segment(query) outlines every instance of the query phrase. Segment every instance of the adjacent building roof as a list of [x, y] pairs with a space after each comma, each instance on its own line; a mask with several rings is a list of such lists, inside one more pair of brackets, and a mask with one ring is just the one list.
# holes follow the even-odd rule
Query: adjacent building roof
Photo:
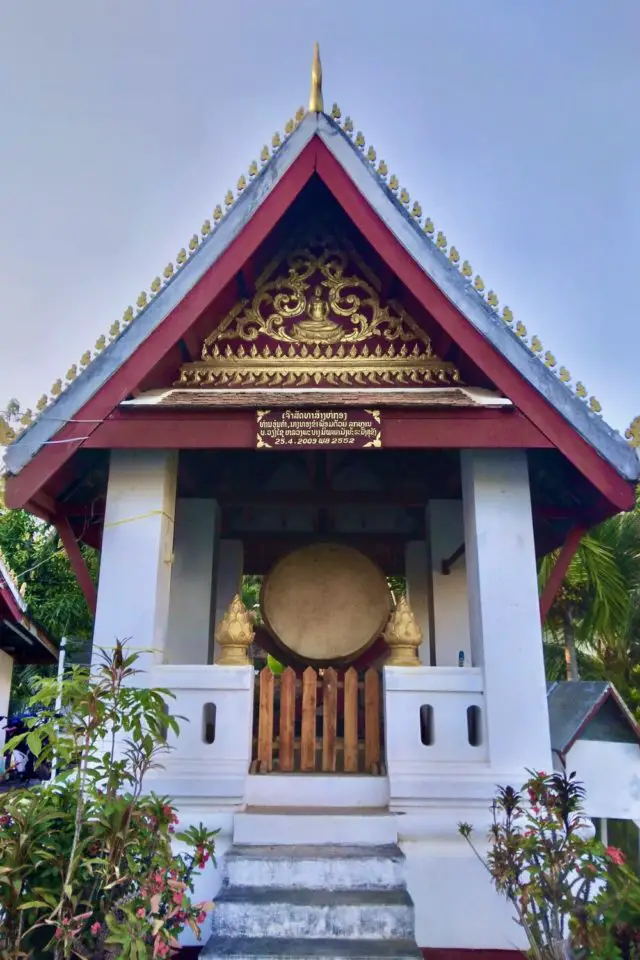
[[0, 649], [9, 653], [17, 660], [24, 663], [54, 662], [57, 658], [57, 650], [42, 630], [34, 624], [28, 614], [26, 605], [15, 580], [1, 552], [0, 553]]
[[[525, 325], [516, 323], [508, 306], [498, 312], [498, 298], [492, 290], [485, 294], [485, 283], [460, 256], [428, 218], [424, 219], [419, 202], [411, 206], [408, 192], [401, 189], [397, 178], [389, 175], [384, 160], [376, 164], [376, 152], [371, 146], [365, 153], [364, 136], [355, 133], [348, 117], [340, 124], [340, 111], [334, 107], [333, 115], [300, 111], [288, 126], [286, 140], [274, 136], [272, 156], [266, 147], [261, 154], [262, 170], [255, 161], [249, 169], [249, 180], [241, 176], [236, 199], [230, 191], [225, 200], [228, 212], [217, 206], [211, 221], [203, 223], [201, 237], [194, 235], [188, 248], [179, 252], [176, 266], [170, 264], [152, 284], [150, 296], [143, 292], [137, 300], [138, 312], [129, 307], [112, 328], [112, 342], [98, 341], [98, 353], [92, 358], [88, 351], [80, 361], [81, 373], [74, 363], [67, 375], [67, 384], [57, 381], [52, 402], [44, 395], [41, 414], [8, 449], [5, 463], [10, 474], [17, 475], [50, 443], [66, 443], [69, 457], [80, 445], [84, 430], [76, 430], [72, 440], [57, 440], [55, 435], [77, 415], [160, 326], [219, 259], [257, 214], [314, 138], [318, 138], [361, 197], [426, 276], [437, 286], [477, 333], [520, 375], [623, 480], [636, 482], [640, 474], [640, 462], [634, 449], [601, 419], [599, 402], [578, 382], [574, 391], [568, 386], [571, 378], [565, 367], [558, 368], [555, 358], [534, 335], [528, 343]], [[79, 418], [89, 434], [98, 422]]]
[[[566, 755], [577, 740], [581, 739], [600, 712], [608, 706], [613, 706], [622, 727], [640, 744], [640, 727], [622, 698], [612, 683], [605, 681], [566, 681], [551, 684], [548, 691], [549, 718], [552, 749], [562, 756]], [[589, 739], [600, 739], [600, 737], [589, 737]], [[615, 735], [606, 739], [616, 739]]]

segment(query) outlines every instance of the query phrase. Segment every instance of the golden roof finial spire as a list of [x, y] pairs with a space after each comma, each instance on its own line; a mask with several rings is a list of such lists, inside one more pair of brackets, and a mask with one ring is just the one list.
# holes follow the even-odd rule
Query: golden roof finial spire
[[320, 58], [319, 45], [316, 41], [314, 45], [311, 78], [311, 90], [309, 104], [309, 112], [324, 112], [323, 96], [322, 91], [322, 68]]

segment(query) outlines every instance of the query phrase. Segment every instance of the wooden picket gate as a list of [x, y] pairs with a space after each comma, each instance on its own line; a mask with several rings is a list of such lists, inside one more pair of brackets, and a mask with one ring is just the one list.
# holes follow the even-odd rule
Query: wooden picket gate
[[380, 673], [371, 667], [360, 680], [355, 669], [351, 668], [339, 675], [332, 667], [318, 672], [308, 666], [300, 679], [292, 668], [288, 668], [277, 678], [267, 666], [259, 675], [257, 707], [254, 723], [254, 741], [251, 773], [292, 772], [308, 773], [312, 772], [379, 775], [385, 773], [382, 758], [383, 738]]

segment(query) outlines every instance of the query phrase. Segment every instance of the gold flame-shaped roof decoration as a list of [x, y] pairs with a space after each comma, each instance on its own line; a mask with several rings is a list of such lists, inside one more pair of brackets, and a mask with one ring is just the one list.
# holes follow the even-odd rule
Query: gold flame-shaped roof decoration
[[320, 113], [324, 112], [324, 108], [322, 88], [322, 69], [320, 57], [319, 45], [317, 41], [314, 45], [311, 78], [311, 88], [308, 113]]
[[336, 241], [327, 233], [316, 233], [273, 260], [259, 278], [253, 297], [239, 301], [204, 341], [200, 361], [183, 364], [177, 387], [288, 387], [319, 386], [438, 385], [461, 382], [459, 372], [452, 363], [440, 360], [433, 351], [430, 338], [395, 299], [381, 303], [380, 282], [351, 245]]

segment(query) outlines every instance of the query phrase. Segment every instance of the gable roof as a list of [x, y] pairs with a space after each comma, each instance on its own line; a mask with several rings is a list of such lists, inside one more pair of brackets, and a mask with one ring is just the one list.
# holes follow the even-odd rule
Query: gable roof
[[640, 727], [614, 685], [606, 681], [564, 681], [551, 684], [548, 691], [549, 718], [552, 749], [562, 756], [566, 755], [571, 748], [606, 703], [611, 700], [617, 707], [623, 720], [640, 744]]
[[11, 654], [22, 662], [54, 662], [57, 658], [57, 650], [41, 629], [37, 627], [29, 617], [26, 604], [22, 596], [12, 573], [1, 551], [0, 553], [0, 651], [10, 647]]
[[[396, 196], [397, 181], [385, 183], [381, 164], [377, 172], [359, 147], [332, 117], [309, 112], [253, 179], [242, 184], [240, 196], [227, 213], [193, 250], [177, 273], [165, 271], [166, 283], [123, 331], [64, 390], [7, 450], [5, 463], [10, 475], [19, 475], [47, 446], [60, 444], [52, 459], [51, 475], [107, 415], [77, 417], [144, 344], [148, 344], [167, 319], [195, 289], [201, 280], [228, 257], [224, 267], [239, 269], [242, 265], [235, 255], [234, 241], [255, 226], [255, 246], [259, 243], [259, 229], [266, 230], [268, 201], [276, 196], [282, 213], [314, 173], [326, 181], [341, 174], [342, 180], [333, 193], [342, 204], [358, 199], [357, 215], [362, 222], [374, 214], [379, 226], [387, 229], [411, 261], [442, 293], [477, 335], [584, 440], [587, 445], [626, 482], [636, 482], [640, 473], [640, 462], [635, 451], [567, 386], [553, 370], [509, 327], [510, 311], [499, 318], [495, 294], [482, 295], [484, 285], [479, 277], [470, 283], [466, 262], [459, 270], [453, 247], [448, 254], [439, 234], [434, 243], [429, 220], [422, 229], [417, 203], [409, 213], [406, 192]], [[110, 410], [125, 399], [113, 391]], [[320, 143], [315, 154], [308, 149], [313, 141]], [[270, 209], [269, 222], [279, 211]], [[594, 410], [600, 406], [592, 399]]]
[[0, 552], [0, 594], [6, 606], [12, 613], [15, 619], [20, 619], [26, 612], [26, 605], [2, 552]]

